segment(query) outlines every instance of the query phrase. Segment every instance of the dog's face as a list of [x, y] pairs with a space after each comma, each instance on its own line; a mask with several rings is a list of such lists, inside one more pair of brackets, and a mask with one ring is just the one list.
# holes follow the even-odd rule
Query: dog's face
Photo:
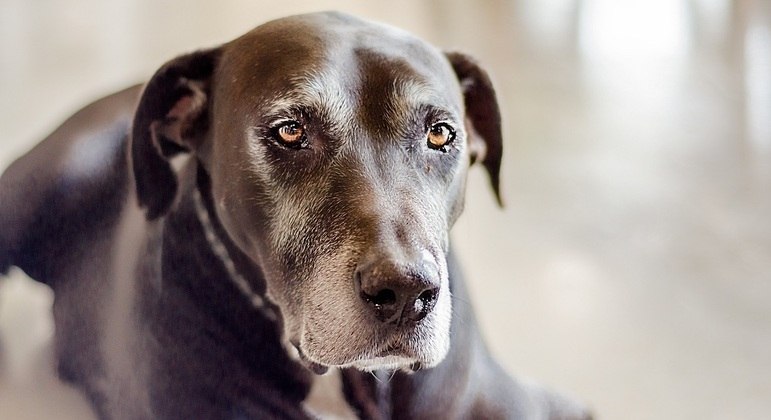
[[[449, 231], [462, 210], [466, 170], [470, 162], [483, 157], [496, 191], [500, 153], [500, 130], [497, 106], [489, 81], [481, 70], [462, 55], [447, 55], [401, 31], [336, 14], [315, 14], [283, 19], [265, 24], [221, 48], [183, 57], [161, 69], [147, 87], [135, 120], [132, 156], [140, 200], [152, 218], [166, 210], [174, 191], [160, 191], [143, 183], [143, 171], [167, 172], [163, 165], [153, 168], [141, 140], [151, 143], [155, 153], [183, 148], [193, 152], [210, 177], [215, 213], [233, 242], [263, 269], [269, 298], [280, 309], [286, 339], [298, 348], [303, 358], [320, 366], [350, 366], [366, 369], [437, 365], [448, 351], [452, 310], [446, 260]], [[153, 105], [153, 89], [164, 103]]]

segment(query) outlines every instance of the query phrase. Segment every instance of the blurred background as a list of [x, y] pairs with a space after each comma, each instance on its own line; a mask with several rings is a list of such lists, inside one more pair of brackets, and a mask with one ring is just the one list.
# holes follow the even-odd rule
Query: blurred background
[[[760, 419], [771, 414], [771, 0], [688, 0], [356, 1], [154, 0], [0, 0], [0, 168], [4, 168], [80, 107], [95, 98], [149, 77], [158, 66], [179, 53], [224, 42], [271, 18], [313, 10], [336, 9], [402, 27], [441, 47], [472, 53], [489, 70], [497, 87], [504, 118], [505, 148], [503, 175], [504, 210], [496, 207], [481, 170], [472, 170], [466, 212], [454, 230], [455, 247], [463, 263], [478, 315], [491, 349], [511, 373], [538, 380], [587, 400], [602, 419]], [[52, 332], [50, 291], [15, 271], [0, 283], [0, 419], [93, 419], [81, 395], [54, 378], [50, 347]]]

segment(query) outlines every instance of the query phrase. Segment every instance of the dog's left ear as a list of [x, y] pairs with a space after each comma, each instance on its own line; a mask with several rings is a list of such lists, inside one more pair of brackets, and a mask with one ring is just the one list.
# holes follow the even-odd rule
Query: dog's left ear
[[181, 152], [193, 151], [199, 146], [207, 133], [209, 124], [210, 81], [220, 55], [220, 49], [210, 49], [196, 52], [173, 59], [159, 69], [145, 87], [134, 117], [131, 136], [131, 161], [139, 204], [146, 209], [146, 216], [149, 221], [165, 213], [175, 199], [177, 188], [177, 179], [168, 159]]
[[502, 154], [502, 137], [500, 112], [493, 86], [488, 74], [470, 57], [464, 54], [456, 52], [447, 52], [445, 54], [456, 74], [460, 84], [464, 97], [471, 162], [481, 161], [488, 173], [491, 185], [499, 205], [503, 206], [499, 185], [500, 179], [500, 169]]

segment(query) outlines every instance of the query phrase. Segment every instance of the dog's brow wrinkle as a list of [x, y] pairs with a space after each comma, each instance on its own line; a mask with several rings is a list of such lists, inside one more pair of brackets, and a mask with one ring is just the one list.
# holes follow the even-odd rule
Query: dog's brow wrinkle
[[440, 101], [439, 97], [429, 85], [421, 81], [410, 79], [398, 79], [394, 81], [394, 89], [393, 91], [394, 99], [413, 105], [423, 103], [435, 103]]
[[420, 80], [408, 79], [402, 79], [394, 82], [394, 88], [392, 101], [395, 108], [405, 113], [410, 113], [418, 111], [425, 113], [440, 119], [445, 119], [457, 122], [462, 110], [453, 104], [448, 104], [436, 90], [428, 84]]
[[343, 136], [349, 134], [347, 122], [353, 118], [355, 106], [350, 95], [346, 94], [350, 89], [344, 85], [340, 78], [331, 71], [319, 70], [307, 72], [293, 77], [289, 80], [292, 88], [288, 91], [276, 96], [272, 101], [268, 111], [274, 114], [280, 114], [292, 109], [303, 108], [310, 109], [318, 113], [326, 125]]

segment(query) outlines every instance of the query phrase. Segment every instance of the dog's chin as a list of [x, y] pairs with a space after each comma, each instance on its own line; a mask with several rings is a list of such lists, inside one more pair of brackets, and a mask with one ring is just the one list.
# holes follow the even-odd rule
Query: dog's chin
[[401, 370], [411, 372], [419, 370], [425, 367], [432, 367], [414, 359], [401, 356], [385, 356], [369, 359], [359, 360], [343, 367], [350, 367], [364, 371], [389, 370]]
[[[449, 349], [448, 345], [437, 346], [437, 342], [432, 345], [427, 344], [413, 349], [409, 346], [384, 346], [383, 350], [373, 352], [369, 351], [351, 355], [344, 359], [336, 358], [332, 360], [326, 360], [322, 357], [314, 356], [314, 348], [307, 348], [301, 344], [295, 346], [299, 361], [307, 368], [317, 374], [324, 374], [331, 368], [352, 368], [369, 372], [379, 370], [401, 370], [407, 372], [414, 372], [422, 369], [431, 368], [439, 364], [445, 357]], [[351, 349], [341, 349], [340, 353], [347, 353]]]
[[352, 368], [366, 372], [370, 372], [380, 370], [399, 370], [410, 373], [423, 369], [434, 367], [443, 359], [443, 357], [432, 360], [419, 360], [415, 358], [398, 355], [392, 355], [370, 358], [364, 358], [353, 361], [349, 363], [339, 364], [326, 364], [313, 361], [305, 355], [303, 351], [299, 349], [299, 359], [304, 366], [311, 371], [317, 374], [323, 375], [331, 368]]

